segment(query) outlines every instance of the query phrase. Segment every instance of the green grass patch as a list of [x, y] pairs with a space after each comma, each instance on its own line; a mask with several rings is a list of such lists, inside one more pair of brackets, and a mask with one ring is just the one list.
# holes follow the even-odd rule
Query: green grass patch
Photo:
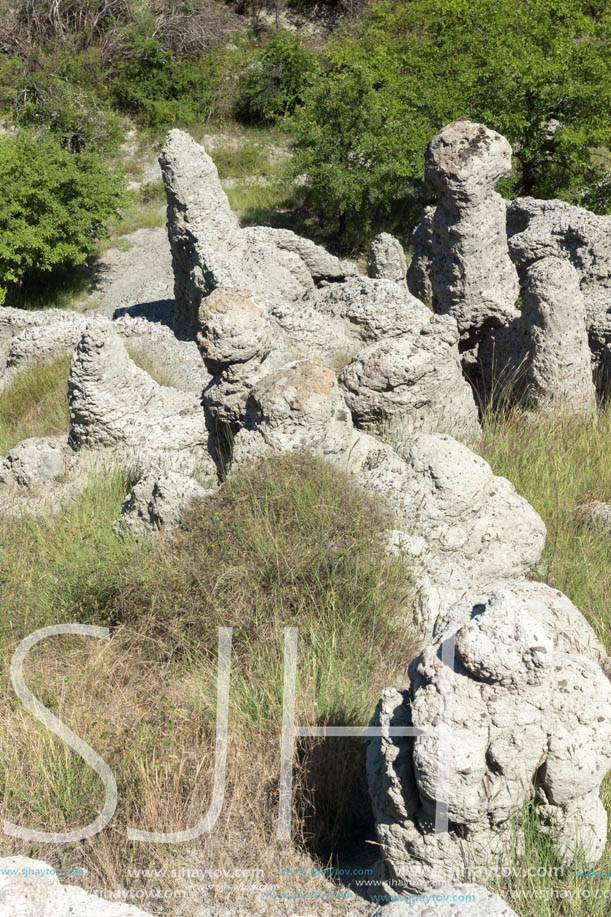
[[68, 431], [69, 419], [67, 395], [67, 381], [69, 373], [70, 357], [63, 357], [48, 363], [39, 364], [21, 373], [4, 391], [0, 392], [0, 455], [4, 455], [15, 445], [26, 438], [59, 434]]
[[547, 527], [547, 540], [538, 576], [552, 586], [565, 592], [586, 616], [606, 646], [611, 650], [611, 569], [608, 538], [575, 518], [575, 505], [591, 500], [608, 501], [611, 497], [611, 411], [608, 407], [592, 417], [575, 415], [530, 416], [516, 410], [485, 418], [482, 453], [497, 474], [508, 478], [541, 515]]

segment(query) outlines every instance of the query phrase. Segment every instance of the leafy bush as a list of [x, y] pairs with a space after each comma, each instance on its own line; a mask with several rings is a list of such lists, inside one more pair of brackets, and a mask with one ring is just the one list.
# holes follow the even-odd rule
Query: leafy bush
[[171, 51], [164, 46], [154, 32], [134, 25], [125, 30], [128, 47], [113, 71], [112, 93], [115, 102], [121, 110], [135, 117], [140, 124], [154, 130], [164, 130], [175, 124], [187, 126], [208, 116], [215, 100], [222, 77], [222, 55], [212, 53], [203, 58], [176, 58]]
[[38, 136], [23, 130], [17, 135], [0, 140], [0, 296], [2, 301], [9, 287], [57, 269], [83, 264], [99, 239], [105, 236], [107, 223], [116, 214], [124, 198], [123, 183], [117, 174], [110, 170], [92, 153], [69, 154], [53, 135]]
[[594, 202], [599, 210], [611, 209], [611, 185], [603, 183], [604, 167], [591, 154], [611, 144], [611, 15], [580, 0], [405, 0], [373, 6], [353, 35], [345, 35], [329, 47], [324, 72], [310, 89], [296, 116], [297, 151], [296, 172], [307, 175], [311, 203], [320, 218], [333, 221], [346, 241], [363, 242], [374, 228], [391, 228], [398, 213], [406, 231], [404, 204], [417, 204], [421, 194], [426, 143], [442, 126], [463, 116], [482, 122], [506, 135], [515, 150], [515, 173], [503, 189], [508, 193], [561, 198], [577, 203]]
[[95, 150], [100, 151], [113, 151], [121, 141], [124, 132], [121, 118], [110, 107], [99, 49], [91, 48], [81, 53], [73, 54], [63, 49], [37, 55], [35, 64], [16, 57], [0, 60], [0, 107], [7, 112], [16, 124], [26, 127], [45, 127], [58, 135], [69, 151]]
[[305, 90], [310, 84], [317, 70], [317, 57], [311, 50], [304, 48], [297, 35], [289, 32], [279, 32], [269, 43], [251, 67], [246, 70], [239, 84], [238, 93], [237, 114], [242, 120], [251, 121], [273, 122], [293, 112], [298, 104], [302, 101]]

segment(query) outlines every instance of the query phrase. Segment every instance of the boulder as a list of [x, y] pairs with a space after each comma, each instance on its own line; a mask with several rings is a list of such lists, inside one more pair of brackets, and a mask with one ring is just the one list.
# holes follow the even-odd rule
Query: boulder
[[367, 273], [370, 278], [389, 280], [401, 285], [406, 285], [407, 264], [404, 251], [400, 241], [388, 233], [382, 232], [372, 242], [368, 253], [367, 266]]
[[71, 429], [70, 440], [75, 449], [111, 450], [123, 459], [144, 470], [168, 469], [191, 473], [197, 469], [212, 481], [216, 479], [216, 469], [207, 448], [208, 438], [200, 397], [157, 384], [145, 371], [138, 368], [129, 357], [124, 345], [112, 329], [93, 328], [85, 331], [73, 355], [68, 384]]
[[370, 917], [517, 917], [516, 913], [510, 908], [502, 898], [482, 886], [469, 883], [470, 884], [449, 885], [427, 891], [418, 896], [408, 895], [404, 901], [394, 901], [386, 906], [375, 908]]
[[22, 441], [10, 450], [6, 457], [0, 460], [0, 484], [29, 488], [48, 485], [64, 477], [75, 464], [75, 454], [68, 446], [65, 437], [36, 437]]
[[463, 376], [458, 349], [458, 334], [455, 322], [448, 316], [433, 316], [429, 314], [427, 320], [399, 337], [385, 339], [366, 346], [341, 373], [339, 382], [356, 427], [395, 444], [417, 432], [437, 432], [448, 433], [458, 440], [471, 445], [479, 441], [481, 433], [476, 406], [471, 388]]
[[[368, 778], [388, 885], [396, 893], [405, 890], [420, 892], [453, 880], [457, 869], [468, 863], [487, 864], [511, 857], [519, 840], [511, 822], [532, 799], [561, 860], [569, 867], [583, 855], [585, 864], [595, 865], [606, 845], [606, 813], [599, 797], [600, 784], [611, 765], [611, 683], [596, 661], [575, 651], [550, 614], [531, 613], [510, 591], [498, 589], [471, 607], [468, 620], [456, 620], [456, 612], [448, 616], [447, 626], [440, 626], [437, 637], [412, 664], [409, 691], [384, 691], [372, 723], [381, 727], [405, 725], [425, 730], [415, 737], [384, 737], [368, 739]], [[436, 804], [447, 802], [448, 830], [434, 833]], [[454, 643], [454, 665], [447, 665], [447, 653]]]
[[478, 344], [490, 330], [504, 324], [517, 315], [515, 305], [519, 290], [517, 273], [509, 257], [506, 229], [506, 203], [494, 190], [495, 184], [511, 170], [511, 147], [505, 138], [481, 124], [460, 120], [447, 126], [429, 142], [425, 158], [425, 178], [439, 201], [432, 220], [431, 253], [431, 278], [433, 307], [436, 313], [452, 315], [458, 323], [461, 351], [468, 351]]
[[150, 474], [138, 481], [122, 505], [120, 517], [113, 526], [114, 532], [120, 536], [126, 534], [138, 537], [146, 537], [163, 529], [167, 530], [179, 524], [185, 511], [194, 501], [203, 499], [215, 491], [203, 487], [192, 477], [174, 472], [167, 472], [162, 475]]
[[599, 501], [590, 501], [590, 502], [576, 506], [575, 511], [576, 516], [579, 521], [588, 525], [594, 530], [611, 536], [611, 503]]
[[340, 319], [347, 324], [354, 337], [359, 341], [367, 343], [411, 332], [415, 324], [420, 325], [430, 318], [430, 311], [404, 287], [387, 279], [374, 279], [363, 277], [354, 277], [343, 283], [323, 286], [315, 295], [315, 309], [322, 315]]

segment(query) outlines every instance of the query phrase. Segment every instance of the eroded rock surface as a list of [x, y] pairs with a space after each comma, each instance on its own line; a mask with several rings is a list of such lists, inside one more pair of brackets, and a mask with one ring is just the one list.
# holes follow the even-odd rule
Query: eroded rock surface
[[70, 355], [87, 328], [112, 329], [125, 343], [130, 351], [154, 371], [167, 379], [170, 385], [184, 391], [200, 392], [210, 379], [193, 341], [179, 341], [169, 327], [140, 318], [123, 317], [113, 321], [104, 315], [52, 309], [38, 312], [32, 312], [4, 307], [0, 312], [0, 389], [6, 387], [23, 371], [43, 362]]
[[368, 253], [367, 268], [368, 277], [376, 279], [386, 279], [402, 285], [406, 284], [407, 265], [404, 250], [398, 239], [388, 233], [380, 233], [372, 242]]
[[461, 337], [461, 350], [466, 351], [474, 347], [490, 329], [506, 323], [517, 314], [515, 306], [519, 291], [517, 272], [510, 259], [507, 242], [505, 200], [494, 190], [496, 183], [511, 170], [511, 147], [505, 138], [481, 124], [460, 120], [447, 126], [429, 142], [425, 159], [425, 178], [437, 196], [438, 204], [432, 219], [431, 252], [431, 279], [433, 307], [437, 313], [451, 315], [456, 319]]
[[137, 482], [121, 507], [121, 515], [112, 528], [119, 535], [127, 534], [138, 537], [147, 537], [163, 529], [167, 530], [179, 524], [185, 511], [194, 501], [203, 499], [214, 491], [204, 488], [192, 477], [175, 472], [168, 472], [162, 475], [151, 473]]
[[[606, 844], [606, 813], [599, 797], [599, 786], [611, 764], [611, 683], [595, 660], [576, 652], [562, 632], [563, 608], [558, 603], [559, 623], [547, 613], [525, 611], [525, 601], [498, 587], [472, 606], [468, 620], [459, 623], [465, 609], [451, 612], [434, 641], [413, 664], [408, 692], [384, 691], [373, 721], [377, 725], [403, 725], [425, 729], [442, 724], [440, 730], [412, 737], [392, 737], [368, 740], [368, 776], [384, 863], [393, 887], [419, 891], [450, 881], [462, 866], [511, 857], [516, 840], [511, 821], [532, 797], [561, 858], [569, 867], [582, 851], [588, 864], [598, 861]], [[448, 799], [449, 830], [434, 833], [435, 802]], [[454, 666], [447, 664], [450, 641], [454, 641]], [[594, 646], [594, 637], [580, 641]]]
[[165, 468], [190, 473], [198, 468], [204, 476], [215, 477], [216, 471], [207, 448], [208, 437], [199, 396], [160, 385], [133, 363], [119, 337], [110, 329], [92, 328], [85, 333], [73, 355], [68, 386], [71, 428], [70, 438], [74, 448], [109, 449], [143, 469]]
[[476, 406], [471, 388], [462, 374], [458, 349], [458, 334], [455, 322], [448, 316], [433, 316], [429, 314], [428, 319], [400, 337], [384, 339], [365, 348], [340, 374], [339, 382], [356, 426], [395, 444], [417, 432], [444, 432], [471, 446], [479, 440], [481, 433]]

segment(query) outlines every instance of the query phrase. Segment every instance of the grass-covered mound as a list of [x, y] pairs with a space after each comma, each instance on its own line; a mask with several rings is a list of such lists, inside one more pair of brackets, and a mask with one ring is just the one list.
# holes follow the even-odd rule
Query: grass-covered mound
[[[234, 864], [265, 868], [267, 882], [293, 888], [296, 880], [280, 876], [280, 868], [302, 865], [303, 853], [275, 841], [282, 700], [284, 626], [299, 626], [297, 723], [367, 724], [382, 687], [402, 681], [416, 648], [410, 630], [392, 625], [410, 607], [410, 581], [401, 561], [387, 555], [384, 545], [385, 514], [344, 475], [323, 463], [304, 456], [273, 460], [228, 482], [210, 499], [194, 508], [175, 537], [160, 538], [153, 546], [117, 541], [110, 530], [127, 484], [120, 476], [95, 480], [84, 497], [49, 520], [0, 525], [1, 665], [6, 679], [11, 655], [18, 641], [40, 626], [61, 622], [110, 624], [113, 636], [109, 645], [93, 639], [54, 637], [36, 646], [26, 663], [26, 679], [36, 695], [104, 758], [116, 775], [120, 804], [111, 826], [92, 840], [65, 848], [20, 848], [24, 853], [90, 868], [90, 886], [147, 887], [151, 879], [126, 879], [125, 870], [183, 863], [191, 867]], [[93, 771], [45, 729], [37, 726], [8, 688], [1, 699], [3, 816], [16, 823], [55, 832], [91, 821], [103, 805], [103, 787]], [[294, 839], [323, 854], [353, 838], [362, 839], [371, 827], [361, 740], [304, 740], [296, 751]], [[185, 847], [128, 844], [125, 825], [165, 832], [195, 825], [210, 805], [213, 778], [218, 626], [233, 626], [227, 791], [222, 815], [212, 831]], [[174, 887], [170, 878], [152, 884]]]

